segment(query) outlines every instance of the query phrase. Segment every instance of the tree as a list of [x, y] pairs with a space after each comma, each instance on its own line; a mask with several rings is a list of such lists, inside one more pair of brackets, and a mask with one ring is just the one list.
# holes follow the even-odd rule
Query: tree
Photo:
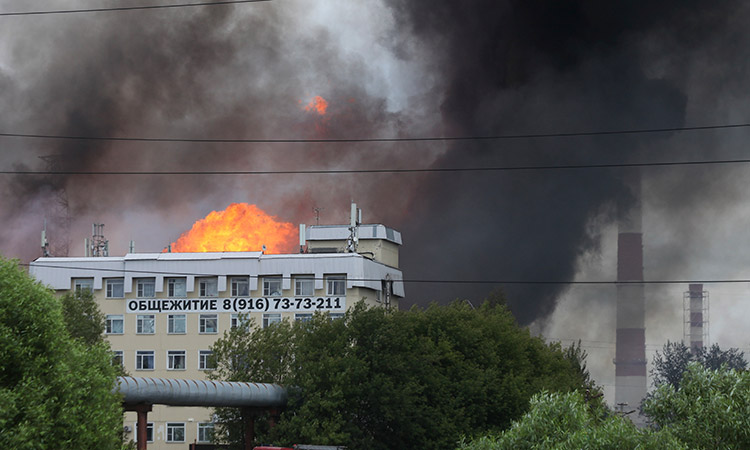
[[747, 363], [744, 358], [744, 353], [735, 348], [731, 348], [725, 351], [721, 350], [718, 344], [714, 344], [708, 348], [703, 347], [699, 351], [697, 361], [701, 363], [705, 368], [712, 370], [718, 370], [725, 366], [729, 369], [740, 370], [745, 370], [747, 367]]
[[[505, 306], [485, 304], [476, 310], [463, 301], [447, 306], [432, 306], [425, 310], [387, 312], [380, 308], [368, 309], [361, 303], [350, 309], [341, 320], [329, 320], [326, 314], [316, 314], [310, 322], [282, 323], [265, 328], [235, 329], [216, 342], [213, 349], [217, 362], [214, 378], [240, 381], [277, 382], [289, 387], [290, 401], [277, 426], [268, 433], [261, 432], [262, 440], [285, 444], [299, 442], [346, 445], [349, 449], [454, 448], [458, 437], [505, 429], [527, 410], [529, 397], [542, 389], [559, 390], [583, 389], [579, 368], [574, 366], [558, 345], [550, 347], [541, 339], [530, 336], [528, 330], [519, 328]], [[239, 418], [236, 411], [220, 410], [219, 436], [231, 442], [239, 442], [237, 435]]]
[[103, 333], [105, 325], [105, 315], [100, 311], [91, 291], [87, 289], [84, 289], [79, 291], [66, 293], [60, 298], [62, 306], [63, 319], [67, 330], [72, 337], [78, 339], [86, 345], [94, 345], [104, 341]]
[[585, 388], [585, 395], [590, 399], [599, 399], [598, 401], [601, 405], [601, 399], [603, 395], [601, 388], [596, 385], [591, 376], [586, 364], [586, 360], [588, 356], [587, 352], [581, 347], [581, 340], [574, 342], [568, 347], [564, 349], [563, 353], [565, 357], [570, 363], [578, 375], [580, 385]]
[[729, 369], [725, 366], [718, 370], [713, 370], [694, 362], [688, 365], [678, 388], [668, 383], [660, 385], [652, 395], [644, 401], [643, 410], [653, 422], [656, 427], [669, 430], [691, 449], [741, 449], [750, 448], [750, 373], [743, 371]]
[[458, 450], [471, 450], [578, 449], [584, 448], [604, 450], [637, 449], [678, 449], [687, 448], [668, 430], [642, 430], [635, 427], [631, 421], [611, 413], [603, 406], [590, 405], [579, 392], [557, 393], [544, 392], [534, 396], [530, 402], [530, 410], [508, 430], [498, 435], [488, 435], [469, 441], [463, 440]]
[[709, 369], [693, 361], [688, 366], [678, 388], [669, 383], [662, 384], [644, 401], [643, 410], [653, 423], [650, 428], [638, 429], [627, 419], [611, 413], [606, 408], [589, 403], [579, 392], [563, 393], [543, 393], [532, 397], [530, 410], [508, 430], [496, 435], [489, 434], [472, 440], [464, 440], [458, 448], [461, 450], [550, 449], [712, 449], [750, 449], [750, 417], [747, 413], [750, 408], [750, 372], [728, 369], [726, 365], [718, 370]]
[[653, 368], [651, 372], [653, 382], [656, 387], [666, 384], [679, 388], [682, 377], [691, 362], [696, 362], [711, 370], [717, 370], [724, 366], [730, 369], [744, 370], [747, 364], [744, 358], [744, 354], [734, 347], [723, 352], [717, 343], [708, 348], [699, 348], [693, 351], [683, 343], [668, 342], [664, 345], [662, 353], [656, 351]]
[[[64, 325], [71, 337], [79, 341], [86, 347], [98, 346], [109, 348], [109, 344], [104, 335], [105, 323], [105, 316], [100, 310], [94, 298], [93, 293], [89, 290], [85, 289], [74, 292], [67, 292], [60, 297]], [[115, 368], [118, 376], [130, 376], [121, 363], [116, 363]]]
[[111, 364], [111, 351], [105, 343], [89, 345], [71, 337], [65, 328], [60, 300], [50, 291], [34, 281], [13, 262], [0, 259], [0, 447], [18, 449], [53, 448], [57, 449], [118, 448], [122, 446], [122, 414], [119, 395], [112, 393], [117, 371]]

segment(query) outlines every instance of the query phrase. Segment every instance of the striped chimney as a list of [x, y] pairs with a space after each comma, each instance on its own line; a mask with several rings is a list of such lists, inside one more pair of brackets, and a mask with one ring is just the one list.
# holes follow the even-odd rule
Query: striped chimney
[[637, 424], [643, 424], [646, 420], [638, 414], [640, 404], [647, 392], [646, 360], [645, 351], [645, 298], [643, 280], [643, 252], [640, 171], [634, 171], [628, 174], [627, 180], [636, 203], [628, 214], [624, 214], [620, 220], [619, 226], [617, 256], [617, 318], [615, 368], [615, 403], [617, 411], [635, 411], [628, 416]]

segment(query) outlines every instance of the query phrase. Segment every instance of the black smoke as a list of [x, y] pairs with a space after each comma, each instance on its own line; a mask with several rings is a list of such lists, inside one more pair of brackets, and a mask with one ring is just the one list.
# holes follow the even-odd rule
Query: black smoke
[[[661, 1], [600, 2], [590, 1], [389, 1], [391, 5], [402, 24], [402, 40], [417, 39], [432, 44], [432, 57], [439, 61], [444, 88], [441, 109], [445, 133], [464, 136], [680, 127], [686, 124], [688, 97], [685, 76], [690, 55], [722, 31], [737, 2]], [[494, 287], [502, 287], [519, 322], [526, 323], [549, 314], [566, 284], [546, 284], [542, 282], [573, 280], [578, 257], [600, 245], [597, 225], [608, 223], [627, 210], [633, 199], [623, 182], [623, 170], [537, 170], [458, 174], [430, 179], [423, 203], [403, 228], [409, 243], [403, 257], [407, 278], [440, 280], [445, 279], [497, 280], [496, 284], [456, 285], [439, 283], [408, 286], [418, 300], [464, 298], [479, 301]], [[669, 143], [670, 135], [518, 140], [452, 144], [446, 154], [435, 163], [436, 167], [499, 167], [629, 163], [647, 161], [655, 155], [647, 150], [659, 148], [658, 158], [679, 159], [691, 151]], [[658, 74], [644, 54], [661, 44], [664, 52], [656, 55], [666, 67]], [[685, 204], [699, 191], [685, 184], [680, 187]]]

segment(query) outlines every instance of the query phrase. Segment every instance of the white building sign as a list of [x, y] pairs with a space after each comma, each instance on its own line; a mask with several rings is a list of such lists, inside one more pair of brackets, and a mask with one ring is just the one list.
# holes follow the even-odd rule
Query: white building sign
[[133, 299], [127, 301], [127, 312], [131, 313], [212, 312], [220, 313], [225, 312], [241, 313], [262, 312], [302, 312], [325, 311], [342, 311], [346, 309], [346, 296], [335, 297], [255, 298], [249, 298], [173, 299]]

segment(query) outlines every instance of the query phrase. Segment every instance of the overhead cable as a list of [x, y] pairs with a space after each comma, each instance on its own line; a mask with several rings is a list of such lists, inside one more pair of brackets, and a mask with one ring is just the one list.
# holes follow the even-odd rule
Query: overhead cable
[[45, 15], [74, 14], [87, 13], [106, 12], [161, 9], [207, 6], [214, 6], [249, 3], [267, 2], [272, 0], [225, 0], [227, 1], [204, 2], [152, 5], [115, 7], [57, 10], [28, 11], [8, 12], [0, 12], [0, 17], [18, 16]]
[[298, 175], [337, 174], [420, 173], [461, 172], [489, 172], [512, 171], [558, 170], [593, 169], [649, 167], [719, 165], [750, 163], [750, 159], [727, 159], [722, 160], [665, 161], [661, 162], [627, 163], [594, 164], [550, 165], [509, 166], [469, 167], [419, 168], [350, 169], [321, 169], [299, 170], [245, 170], [211, 171], [202, 170], [188, 171], [80, 171], [20, 170], [15, 169], [5, 170], [0, 170], [0, 175], [54, 175], [85, 176], [100, 175], [115, 176], [156, 175], [160, 176], [177, 175], [203, 176], [218, 175]]
[[202, 143], [263, 143], [267, 144], [282, 143], [318, 143], [413, 142], [454, 141], [482, 141], [578, 137], [620, 135], [645, 134], [748, 128], [750, 123], [696, 126], [610, 130], [569, 132], [510, 134], [457, 136], [390, 137], [376, 138], [318, 138], [314, 139], [294, 138], [193, 138], [181, 137], [149, 137], [127, 136], [98, 136], [19, 133], [0, 132], [0, 137], [100, 141]]

